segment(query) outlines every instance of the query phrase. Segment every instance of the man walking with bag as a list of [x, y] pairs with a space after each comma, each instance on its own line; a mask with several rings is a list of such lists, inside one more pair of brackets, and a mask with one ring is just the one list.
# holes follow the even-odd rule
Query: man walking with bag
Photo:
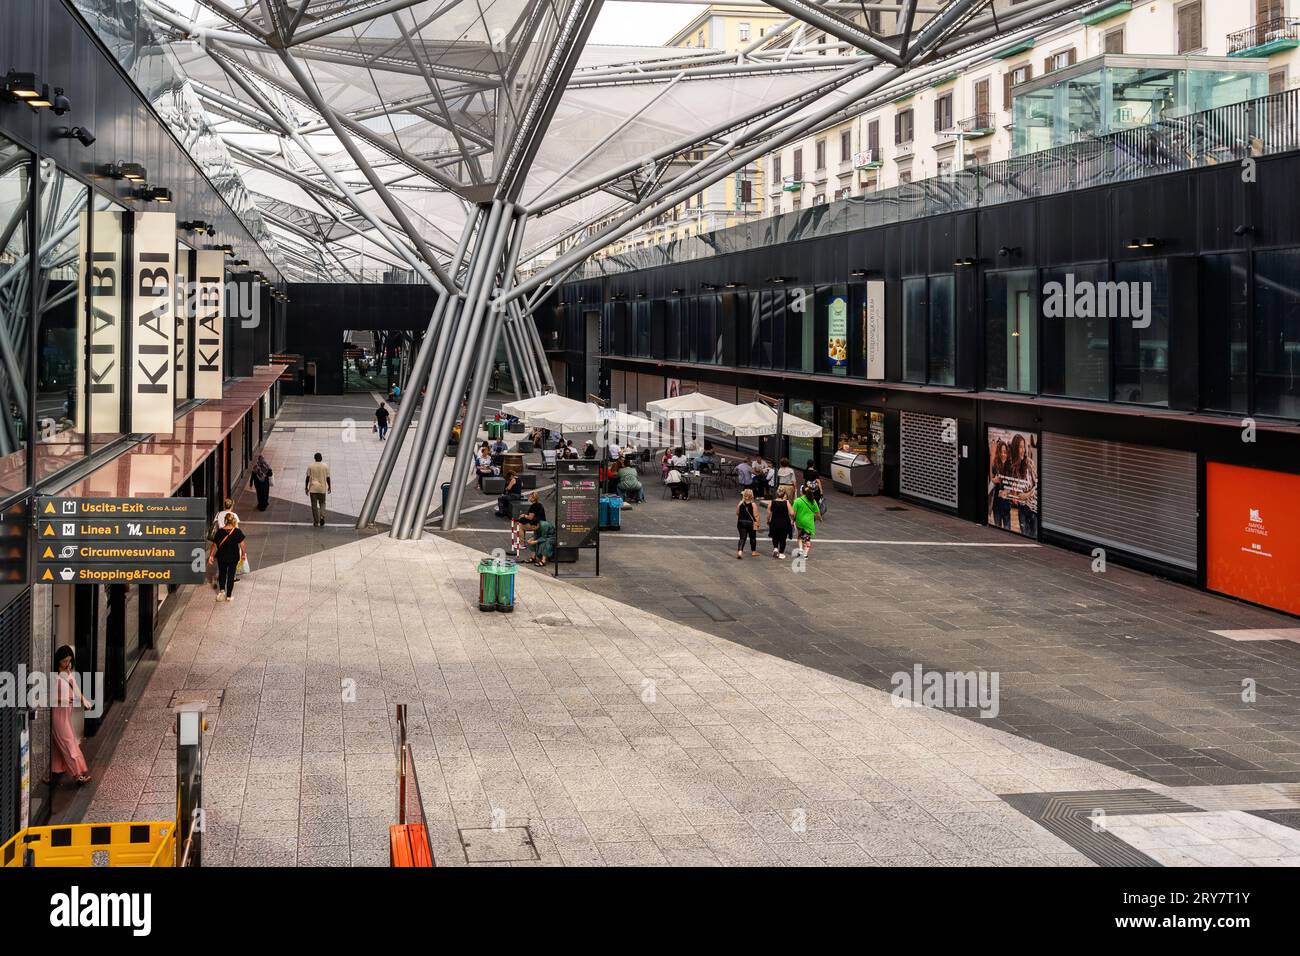
[[329, 468], [323, 461], [321, 453], [317, 452], [314, 456], [314, 461], [308, 466], [306, 474], [305, 492], [310, 497], [314, 526], [325, 526], [326, 503], [327, 494], [332, 491]]

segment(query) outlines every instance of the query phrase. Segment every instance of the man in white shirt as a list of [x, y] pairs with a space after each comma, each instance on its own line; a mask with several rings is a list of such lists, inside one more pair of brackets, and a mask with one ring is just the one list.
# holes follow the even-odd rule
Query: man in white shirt
[[611, 442], [608, 447], [610, 461], [615, 461], [622, 457], [622, 451], [617, 442]]
[[314, 459], [307, 469], [305, 483], [305, 492], [309, 497], [311, 502], [313, 519], [313, 525], [324, 526], [326, 522], [326, 508], [327, 494], [332, 491], [330, 475], [328, 466], [324, 463], [321, 453], [314, 453]]

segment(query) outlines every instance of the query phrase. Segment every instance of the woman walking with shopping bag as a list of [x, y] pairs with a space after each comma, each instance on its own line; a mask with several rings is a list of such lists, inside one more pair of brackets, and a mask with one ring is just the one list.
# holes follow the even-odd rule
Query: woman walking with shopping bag
[[216, 533], [209, 556], [209, 564], [216, 564], [218, 571], [218, 590], [216, 601], [231, 601], [236, 572], [241, 566], [244, 571], [249, 571], [246, 553], [244, 533], [239, 529], [237, 521], [233, 514], [227, 514], [223, 528]]

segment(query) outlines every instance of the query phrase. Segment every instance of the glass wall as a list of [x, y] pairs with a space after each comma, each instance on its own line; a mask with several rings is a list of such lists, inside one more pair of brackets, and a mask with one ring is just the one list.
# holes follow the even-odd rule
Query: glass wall
[[5, 414], [0, 417], [0, 495], [7, 496], [21, 492], [26, 486], [27, 395], [25, 363], [27, 351], [21, 344], [25, 341], [30, 312], [27, 280], [28, 200], [33, 175], [31, 154], [0, 135], [0, 360], [0, 384], [5, 400]]
[[35, 451], [36, 481], [82, 457], [86, 454], [83, 369], [85, 325], [78, 313], [80, 249], [89, 240], [88, 188], [59, 170], [50, 160], [41, 164], [40, 212], [38, 217], [40, 249], [36, 307], [38, 312]]
[[[1113, 397], [1115, 401], [1155, 405], [1168, 405], [1169, 366], [1168, 264], [1162, 259], [1115, 263], [1116, 285], [1106, 288], [1107, 311], [1115, 320]], [[1103, 299], [1099, 291], [1098, 304]]]
[[905, 278], [902, 283], [903, 295], [902, 329], [903, 333], [903, 380], [907, 382], [924, 383], [926, 375], [926, 339], [927, 329], [926, 306], [926, 278]]
[[1202, 260], [1201, 308], [1203, 387], [1203, 404], [1207, 409], [1243, 413], [1249, 412], [1249, 369], [1248, 362], [1250, 318], [1248, 308], [1248, 274], [1246, 253], [1205, 256]]
[[1255, 411], [1262, 415], [1300, 419], [1300, 249], [1257, 253], [1255, 265], [1255, 356]]
[[985, 334], [986, 346], [985, 387], [994, 390], [1033, 394], [1037, 392], [1038, 309], [1035, 288], [1036, 270], [989, 272], [985, 278]]
[[1092, 313], [1082, 316], [1076, 306], [1076, 291], [1083, 282], [1096, 284], [1106, 281], [1107, 271], [1104, 265], [1080, 265], [1043, 271], [1041, 310], [1042, 334], [1041, 361], [1042, 390], [1044, 394], [1075, 398], [1106, 400], [1110, 398], [1110, 343], [1109, 320], [1095, 316], [1095, 310], [1081, 310]]
[[956, 346], [954, 280], [952, 274], [903, 279], [903, 381], [952, 386], [955, 382], [955, 366]]
[[952, 275], [930, 276], [929, 285], [929, 296], [928, 383], [933, 384], [951, 386], [955, 384], [955, 368], [956, 344], [954, 279]]

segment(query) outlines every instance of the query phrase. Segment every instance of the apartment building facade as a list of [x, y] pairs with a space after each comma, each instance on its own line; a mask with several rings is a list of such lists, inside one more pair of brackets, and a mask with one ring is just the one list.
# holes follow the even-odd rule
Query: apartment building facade
[[[1029, 30], [1018, 38], [939, 65], [881, 93], [862, 111], [768, 155], [763, 164], [768, 214], [781, 213], [950, 173], [970, 165], [999, 161], [1015, 154], [1017, 145], [1013, 106], [1022, 89], [1041, 85], [1041, 79], [1097, 57], [1129, 55], [1267, 60], [1267, 93], [1292, 87], [1300, 67], [1300, 0], [1103, 0], [1072, 23], [1037, 34]], [[1139, 112], [1118, 115], [1119, 125], [1142, 125], [1152, 118]], [[1080, 137], [1097, 131], [1079, 130]]]

